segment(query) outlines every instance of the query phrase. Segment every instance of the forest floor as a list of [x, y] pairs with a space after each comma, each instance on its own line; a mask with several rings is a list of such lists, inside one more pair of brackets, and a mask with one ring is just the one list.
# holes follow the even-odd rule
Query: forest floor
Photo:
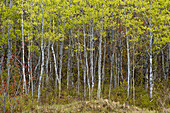
[[[151, 111], [146, 109], [142, 109], [134, 106], [130, 106], [125, 104], [121, 104], [118, 102], [110, 101], [107, 99], [100, 99], [102, 100], [85, 101], [79, 101], [73, 102], [66, 104], [62, 105], [58, 104], [52, 105], [39, 105], [35, 106], [28, 111], [25, 111], [25, 113], [77, 113], [81, 112], [86, 113], [92, 113], [90, 112], [97, 113], [101, 113], [99, 112], [106, 113], [110, 112], [113, 113], [155, 113], [159, 111]], [[170, 112], [170, 108], [169, 110], [166, 112]]]

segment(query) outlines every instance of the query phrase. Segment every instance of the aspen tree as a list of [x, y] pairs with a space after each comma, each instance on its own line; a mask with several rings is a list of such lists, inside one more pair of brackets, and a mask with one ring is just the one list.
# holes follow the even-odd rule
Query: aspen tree
[[80, 65], [79, 67], [80, 63], [79, 64], [80, 60], [79, 61], [80, 54], [80, 50], [79, 37], [79, 28], [77, 32], [77, 38], [76, 36], [77, 40], [77, 45], [78, 43], [77, 48], [76, 54], [77, 62], [77, 68], [78, 72], [77, 75], [78, 73], [77, 77], [78, 83], [77, 82], [78, 86], [78, 95], [79, 97], [80, 87]]
[[43, 39], [43, 35], [44, 23], [44, 1], [42, 0], [42, 6], [43, 4], [42, 11], [42, 25], [41, 38], [41, 50], [42, 54], [41, 59], [42, 63], [41, 64], [41, 72], [39, 77], [38, 90], [38, 96], [37, 103], [39, 101], [41, 93], [41, 80], [44, 73], [44, 46], [43, 48], [44, 44], [43, 41], [44, 43]]
[[61, 40], [60, 43], [60, 48], [59, 57], [60, 55], [59, 60], [59, 99], [61, 95], [61, 76], [62, 66], [63, 52], [64, 36], [65, 26], [65, 21], [64, 19], [62, 33], [62, 37], [59, 39]]
[[[94, 44], [93, 39], [93, 30], [94, 24], [94, 20], [92, 20], [91, 29], [91, 35], [90, 39], [91, 37], [90, 42], [90, 74], [92, 79], [91, 82], [92, 80], [91, 91], [91, 100], [92, 98], [93, 93], [94, 81], [94, 77], [93, 72], [94, 74], [93, 69], [94, 66], [93, 61], [94, 63], [93, 58], [93, 42]], [[94, 17], [94, 13], [95, 7], [94, 5], [92, 17]]]
[[102, 55], [101, 50], [102, 39], [103, 31], [103, 9], [104, 11], [103, 7], [103, 3], [102, 5], [102, 13], [101, 22], [102, 22], [100, 30], [99, 44], [99, 52], [98, 65], [98, 86], [97, 95], [97, 99], [100, 99], [101, 87], [101, 53]]
[[152, 4], [150, 0], [149, 3], [149, 11], [150, 9], [149, 14], [149, 20], [150, 34], [150, 52], [149, 50], [150, 56], [149, 54], [150, 58], [149, 60], [150, 62], [150, 101], [152, 101], [152, 97], [153, 87], [153, 78], [152, 65], [152, 46], [153, 36], [151, 30], [152, 25], [151, 20], [151, 4]]
[[[84, 12], [82, 12], [83, 14], [82, 18], [83, 16], [83, 35], [84, 49], [84, 58], [86, 59], [86, 48], [85, 35], [85, 27], [84, 16]], [[84, 65], [84, 69], [83, 73], [84, 79], [84, 98], [86, 98], [86, 71], [87, 67], [88, 66]], [[86, 62], [86, 60], [84, 61]]]
[[103, 60], [102, 73], [102, 90], [103, 90], [102, 94], [104, 94], [104, 90], [105, 80], [105, 63], [106, 57], [105, 59], [106, 55], [106, 38], [104, 38], [104, 47]]
[[[126, 34], [125, 32], [126, 36], [127, 52], [127, 58], [128, 62], [127, 60], [128, 70], [128, 74], [127, 87], [127, 101], [129, 101], [129, 89], [130, 75], [130, 61], [129, 48], [129, 37], [127, 33], [127, 20], [125, 16], [125, 29], [126, 31], [125, 30]], [[124, 1], [124, 14], [126, 17], [126, 9], [125, 4], [126, 6], [125, 1], [125, 0]]]

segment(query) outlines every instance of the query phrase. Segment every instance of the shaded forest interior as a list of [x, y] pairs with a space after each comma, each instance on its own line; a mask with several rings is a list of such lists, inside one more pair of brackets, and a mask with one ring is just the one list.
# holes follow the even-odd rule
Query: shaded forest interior
[[0, 3], [0, 107], [0, 112], [21, 112], [30, 109], [35, 105], [42, 105], [63, 104], [70, 103], [74, 101], [100, 100], [101, 98], [131, 105], [135, 105], [142, 108], [146, 108], [150, 110], [158, 110], [166, 113], [170, 106], [169, 88], [170, 88], [169, 74], [170, 54], [170, 4], [169, 0], [110, 0], [1, 0]]

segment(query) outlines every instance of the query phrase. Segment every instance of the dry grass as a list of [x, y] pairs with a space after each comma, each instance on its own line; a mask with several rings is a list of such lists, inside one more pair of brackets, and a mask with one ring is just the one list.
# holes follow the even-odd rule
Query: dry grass
[[118, 102], [110, 101], [107, 99], [100, 99], [102, 100], [86, 101], [79, 101], [73, 102], [69, 104], [61, 105], [52, 105], [34, 106], [34, 108], [31, 108], [30, 111], [26, 111], [25, 113], [81, 113], [79, 112], [84, 113], [111, 113], [109, 112], [114, 113], [156, 113], [156, 111], [150, 111], [145, 109], [141, 109], [134, 106], [129, 106], [125, 104], [121, 104]]

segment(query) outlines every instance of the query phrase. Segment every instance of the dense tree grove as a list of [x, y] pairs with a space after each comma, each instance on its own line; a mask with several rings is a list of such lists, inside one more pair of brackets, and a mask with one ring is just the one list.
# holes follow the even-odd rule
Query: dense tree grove
[[157, 87], [163, 83], [165, 89], [169, 91], [169, 80], [170, 48], [170, 4], [169, 0], [1, 0], [0, 3], [0, 89], [0, 104], [2, 113], [8, 110], [13, 113], [16, 110], [22, 97], [26, 95], [35, 100], [35, 98], [37, 103], [41, 102], [51, 103], [48, 101], [56, 101], [61, 98], [73, 96], [84, 100], [88, 100], [104, 98], [113, 99], [116, 93], [122, 89], [122, 94], [117, 94], [128, 103], [133, 104], [140, 104], [137, 100], [137, 96], [145, 90], [146, 97], [151, 104], [156, 98]]

